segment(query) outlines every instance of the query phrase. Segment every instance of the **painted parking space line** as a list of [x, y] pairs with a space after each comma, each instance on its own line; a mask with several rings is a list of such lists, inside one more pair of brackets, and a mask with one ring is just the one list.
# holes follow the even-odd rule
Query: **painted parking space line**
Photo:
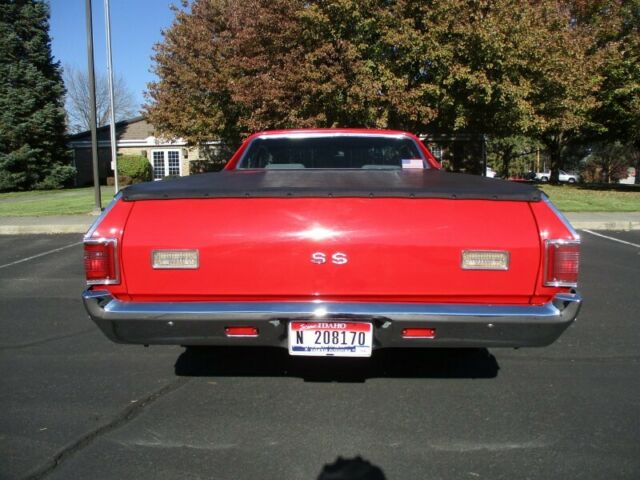
[[607, 239], [613, 241], [624, 244], [632, 246], [638, 248], [640, 248], [640, 244], [638, 244], [630, 242], [609, 236], [594, 232], [590, 230], [584, 229], [581, 230], [592, 235]]
[[65, 246], [43, 252], [11, 262], [6, 264], [0, 265], [0, 269], [8, 267], [25, 262], [44, 256], [64, 250], [81, 244], [84, 242], [80, 241]]

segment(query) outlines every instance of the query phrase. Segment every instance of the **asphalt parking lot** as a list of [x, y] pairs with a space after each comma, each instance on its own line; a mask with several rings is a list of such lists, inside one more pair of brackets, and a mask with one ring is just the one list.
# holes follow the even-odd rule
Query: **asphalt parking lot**
[[587, 301], [577, 322], [552, 346], [540, 349], [474, 351], [380, 351], [368, 360], [290, 358], [281, 350], [214, 350], [188, 355], [182, 347], [142, 347], [111, 344], [86, 317], [79, 295], [84, 286], [79, 235], [37, 236], [0, 236], [0, 478], [105, 479], [109, 478], [315, 479], [326, 463], [358, 455], [381, 468], [387, 479], [462, 479], [640, 478], [640, 232], [599, 232], [629, 243], [621, 243], [584, 232], [581, 292]]

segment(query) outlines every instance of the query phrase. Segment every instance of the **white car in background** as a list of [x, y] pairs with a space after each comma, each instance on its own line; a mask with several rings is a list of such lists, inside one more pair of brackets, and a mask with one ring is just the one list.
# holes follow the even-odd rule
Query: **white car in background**
[[[579, 179], [578, 174], [568, 173], [562, 170], [559, 170], [559, 181], [562, 182], [573, 183], [577, 183]], [[536, 179], [544, 183], [549, 181], [551, 177], [551, 171], [541, 172], [536, 173]]]
[[498, 173], [491, 168], [492, 167], [487, 166], [485, 176], [488, 178], [495, 178], [497, 174]]
[[621, 184], [626, 184], [631, 185], [635, 184], [636, 177], [637, 173], [636, 169], [633, 167], [629, 167], [627, 171], [627, 177], [619, 180], [620, 185]]

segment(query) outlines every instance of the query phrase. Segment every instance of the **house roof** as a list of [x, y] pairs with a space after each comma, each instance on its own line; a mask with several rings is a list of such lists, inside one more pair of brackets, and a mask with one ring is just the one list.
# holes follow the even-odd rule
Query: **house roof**
[[[145, 120], [144, 116], [140, 115], [129, 119], [119, 121], [115, 123], [116, 129], [124, 127]], [[84, 137], [90, 137], [92, 131], [88, 130], [86, 131], [80, 132], [73, 134], [67, 136], [67, 141], [75, 141], [84, 139]], [[98, 135], [105, 132], [108, 132], [110, 128], [110, 124], [108, 124], [97, 128]]]

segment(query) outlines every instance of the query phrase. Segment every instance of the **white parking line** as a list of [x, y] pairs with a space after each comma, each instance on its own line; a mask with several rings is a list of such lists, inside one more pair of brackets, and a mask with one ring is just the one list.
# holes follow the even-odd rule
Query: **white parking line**
[[620, 243], [640, 248], [640, 244], [637, 244], [619, 239], [591, 231], [592, 230], [583, 229], [582, 231], [586, 232], [592, 235], [600, 237]]
[[18, 264], [32, 260], [46, 255], [64, 250], [78, 245], [84, 243], [81, 241], [61, 247], [47, 251], [9, 263], [2, 265], [0, 265], [0, 269]]

